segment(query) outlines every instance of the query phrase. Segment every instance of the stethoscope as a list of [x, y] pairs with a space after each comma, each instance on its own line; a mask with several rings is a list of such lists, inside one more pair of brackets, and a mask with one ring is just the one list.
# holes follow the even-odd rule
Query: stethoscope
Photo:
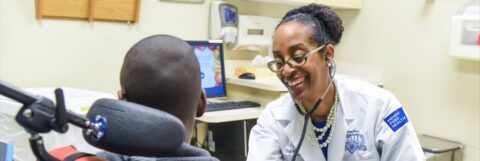
[[324, 91], [320, 98], [318, 99], [311, 110], [307, 112], [304, 112], [298, 105], [294, 100], [297, 111], [300, 112], [298, 113], [304, 116], [304, 125], [302, 131], [301, 137], [298, 143], [294, 153], [293, 156], [292, 161], [295, 161], [296, 157], [298, 154], [303, 142], [305, 136], [307, 124], [308, 119], [312, 113], [316, 110], [324, 99], [328, 91], [334, 83], [333, 80], [335, 76], [336, 68], [336, 61], [330, 58], [327, 60], [331, 62], [331, 63], [328, 68], [329, 71], [330, 81], [327, 87]]

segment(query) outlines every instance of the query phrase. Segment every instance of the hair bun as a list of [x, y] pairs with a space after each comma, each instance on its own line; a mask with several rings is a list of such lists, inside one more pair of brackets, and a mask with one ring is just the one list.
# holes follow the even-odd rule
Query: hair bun
[[292, 16], [298, 14], [306, 14], [311, 16], [316, 19], [321, 23], [323, 24], [326, 29], [326, 30], [334, 44], [338, 44], [340, 42], [344, 28], [342, 25], [342, 21], [334, 11], [329, 7], [324, 5], [311, 3], [311, 4], [289, 11], [284, 17], [284, 18]]

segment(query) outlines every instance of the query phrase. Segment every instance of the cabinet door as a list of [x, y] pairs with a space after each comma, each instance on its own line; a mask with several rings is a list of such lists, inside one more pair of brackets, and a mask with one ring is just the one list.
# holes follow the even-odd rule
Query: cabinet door
[[141, 0], [36, 0], [36, 13], [38, 20], [46, 17], [57, 18], [66, 18], [85, 19], [90, 21], [98, 19], [99, 20], [127, 21], [138, 22], [139, 9]]
[[86, 19], [88, 18], [90, 1], [88, 0], [37, 0], [36, 3], [36, 13], [37, 18], [50, 17], [71, 18]]
[[94, 3], [92, 9], [93, 19], [106, 20], [131, 21], [134, 22], [138, 21], [138, 14], [139, 10], [140, 0], [93, 0], [92, 3]]

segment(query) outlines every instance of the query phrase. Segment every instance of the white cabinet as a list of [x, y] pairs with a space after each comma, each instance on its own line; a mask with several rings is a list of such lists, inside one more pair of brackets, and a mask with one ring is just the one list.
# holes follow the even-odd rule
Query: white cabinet
[[478, 16], [453, 16], [452, 19], [451, 33], [450, 48], [449, 54], [452, 56], [463, 59], [474, 60], [480, 60], [480, 20]]
[[456, 14], [452, 16], [451, 26], [450, 49], [449, 54], [452, 56], [463, 59], [474, 60], [480, 60], [480, 2], [476, 1], [473, 1], [465, 6], [458, 10]]
[[246, 1], [262, 2], [273, 3], [284, 4], [301, 5], [305, 5], [311, 3], [316, 3], [326, 5], [336, 9], [361, 9], [363, 2], [363, 0], [248, 0]]

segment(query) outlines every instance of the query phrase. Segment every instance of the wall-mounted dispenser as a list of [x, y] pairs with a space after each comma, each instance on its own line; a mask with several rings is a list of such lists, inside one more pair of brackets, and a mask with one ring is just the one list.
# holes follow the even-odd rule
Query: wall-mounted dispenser
[[237, 41], [232, 50], [263, 50], [269, 48], [272, 44], [272, 39], [276, 25], [278, 24], [280, 20], [269, 17], [261, 16], [254, 16], [240, 15], [239, 18], [238, 36]]
[[209, 31], [209, 39], [222, 39], [227, 46], [230, 46], [235, 43], [238, 31], [238, 12], [237, 7], [231, 4], [220, 1], [212, 1], [210, 5]]

